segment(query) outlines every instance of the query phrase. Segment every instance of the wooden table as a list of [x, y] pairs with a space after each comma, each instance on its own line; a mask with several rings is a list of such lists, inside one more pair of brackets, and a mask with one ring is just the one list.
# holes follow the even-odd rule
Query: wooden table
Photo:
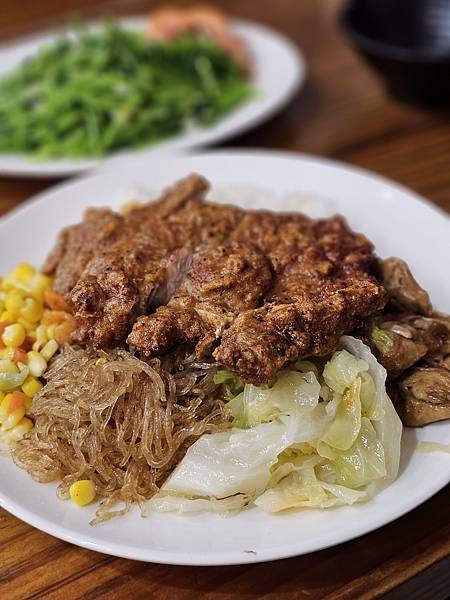
[[[146, 564], [102, 555], [70, 545], [38, 531], [0, 509], [0, 595], [6, 600], [33, 598], [134, 598], [195, 599], [201, 597], [226, 599], [233, 597], [361, 599], [376, 598], [438, 600], [450, 595], [450, 491], [446, 489], [408, 515], [377, 531], [354, 541], [310, 555], [259, 565], [207, 568], [176, 567]], [[257, 20], [281, 31], [300, 45], [308, 61], [309, 78], [304, 88], [283, 112], [266, 124], [232, 142], [232, 147], [257, 146], [318, 154], [349, 162], [385, 175], [412, 188], [446, 210], [450, 210], [450, 113], [448, 109], [433, 112], [399, 104], [386, 96], [378, 80], [346, 43], [336, 24], [336, 14], [342, 2], [333, 0], [224, 0], [217, 3], [236, 16]], [[27, 30], [59, 22], [69, 9], [88, 15], [106, 10], [123, 14], [156, 6], [156, 2], [122, 1], [103, 4], [92, 0], [3, 0], [0, 15], [0, 36], [5, 39]], [[0, 213], [4, 213], [56, 181], [3, 178], [0, 182]]]

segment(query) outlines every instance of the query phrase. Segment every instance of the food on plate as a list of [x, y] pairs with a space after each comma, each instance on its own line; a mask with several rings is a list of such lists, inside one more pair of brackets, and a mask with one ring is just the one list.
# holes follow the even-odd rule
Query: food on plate
[[59, 481], [58, 495], [81, 506], [100, 500], [93, 523], [99, 523], [139, 505], [142, 511], [237, 511], [255, 505], [270, 513], [297, 507], [325, 508], [368, 500], [397, 477], [403, 423], [416, 426], [449, 417], [450, 395], [450, 318], [437, 313], [402, 259], [379, 259], [366, 237], [351, 230], [342, 216], [314, 219], [301, 214], [244, 209], [207, 201], [208, 181], [195, 173], [169, 187], [156, 201], [146, 204], [133, 203], [119, 214], [107, 208], [88, 208], [81, 222], [62, 230], [43, 267], [46, 303], [70, 324], [70, 340], [58, 348], [37, 384], [43, 385], [25, 409], [31, 425], [12, 440], [12, 459], [39, 482]]
[[44, 374], [49, 362], [63, 344], [67, 342], [74, 328], [75, 319], [67, 310], [67, 305], [63, 298], [51, 290], [51, 280], [27, 263], [22, 263], [0, 280], [0, 442], [13, 443], [34, 426], [28, 416], [34, 396], [39, 392], [43, 385], [40, 379]]
[[192, 6], [187, 8], [179, 7], [166, 7], [154, 11], [149, 22], [149, 34], [151, 39], [162, 41], [169, 41], [186, 34], [201, 36], [206, 36], [211, 39], [223, 50], [232, 57], [245, 73], [249, 73], [251, 69], [251, 63], [247, 49], [241, 38], [233, 32], [226, 15], [217, 9], [209, 6]]
[[399, 397], [397, 401], [397, 409], [404, 423], [411, 426], [420, 426], [425, 424], [450, 418], [450, 371], [444, 367], [415, 367], [399, 380], [398, 385]]
[[325, 508], [367, 500], [396, 477], [400, 459], [401, 423], [385, 391], [385, 372], [361, 341], [348, 336], [341, 339], [342, 350], [335, 352], [329, 361], [299, 361], [292, 368], [280, 370], [272, 387], [259, 388], [249, 384], [229, 402], [235, 428], [221, 433], [202, 436], [188, 450], [185, 456], [163, 485], [160, 492], [151, 500], [151, 508], [160, 511], [196, 511], [210, 505], [212, 510], [225, 510], [231, 500], [233, 510], [252, 501], [268, 513], [298, 507]]
[[[205, 432], [216, 432], [229, 425], [221, 402], [213, 398], [212, 391], [218, 387], [212, 380], [217, 367], [211, 364], [200, 364], [189, 358], [171, 365], [155, 360], [150, 363], [141, 361], [125, 350], [98, 351], [67, 345], [55, 358], [45, 376], [47, 382], [33, 402], [29, 413], [35, 424], [27, 438], [18, 443], [13, 454], [15, 463], [26, 470], [39, 482], [63, 480], [58, 489], [58, 496], [63, 499], [74, 498], [82, 505], [94, 493], [103, 502], [98, 511], [94, 523], [100, 522], [127, 511], [133, 502], [141, 505], [157, 491], [158, 487], [177, 464], [189, 445]], [[119, 502], [126, 503], [122, 509], [112, 509]], [[85, 482], [80, 489], [74, 485], [80, 480]]]
[[[207, 187], [203, 178], [193, 175], [170, 189], [156, 205], [145, 206], [122, 216], [105, 211], [88, 212], [83, 223], [65, 230], [45, 267], [46, 274], [55, 275], [55, 290], [68, 296], [79, 324], [75, 337], [78, 342], [90, 341], [98, 348], [125, 341], [131, 326], [128, 343], [146, 357], [158, 355], [182, 343], [195, 347], [199, 357], [212, 354], [222, 364], [245, 380], [257, 384], [267, 384], [285, 363], [310, 354], [326, 354], [336, 346], [339, 337], [385, 304], [387, 293], [371, 273], [376, 262], [371, 245], [363, 236], [353, 233], [340, 216], [316, 221], [302, 215], [252, 211], [206, 202], [204, 197]], [[72, 259], [82, 239], [89, 235], [93, 226], [101, 238], [94, 251], [86, 250], [75, 263]], [[149, 316], [141, 316], [150, 308], [154, 309]]]
[[112, 21], [107, 21], [100, 30], [89, 30], [81, 26], [40, 50], [0, 80], [0, 152], [29, 154], [37, 158], [60, 157], [98, 157], [123, 148], [132, 148], [155, 143], [175, 134], [192, 125], [208, 126], [251, 97], [252, 90], [247, 71], [243, 71], [245, 51], [243, 42], [228, 30], [228, 24], [223, 20], [221, 27], [203, 28], [200, 32], [184, 29], [166, 39], [151, 37], [145, 32], [126, 29]]

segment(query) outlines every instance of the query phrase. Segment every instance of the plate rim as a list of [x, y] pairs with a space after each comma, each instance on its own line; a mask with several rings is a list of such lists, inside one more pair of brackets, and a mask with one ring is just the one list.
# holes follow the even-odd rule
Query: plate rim
[[[301, 48], [287, 35], [265, 24], [253, 20], [232, 18], [231, 23], [233, 28], [245, 30], [240, 33], [245, 37], [246, 31], [261, 34], [275, 42], [289, 54], [292, 61], [293, 71], [292, 78], [281, 94], [273, 98], [272, 103], [263, 110], [259, 109], [247, 119], [236, 124], [230, 129], [214, 134], [215, 123], [211, 128], [199, 128], [199, 132], [205, 134], [206, 139], [183, 145], [183, 131], [156, 144], [137, 148], [126, 148], [97, 159], [89, 158], [77, 160], [68, 158], [56, 159], [49, 161], [34, 161], [25, 154], [0, 153], [0, 176], [21, 176], [32, 179], [75, 176], [89, 173], [110, 163], [117, 164], [130, 159], [137, 159], [148, 152], [148, 160], [162, 156], [183, 156], [191, 151], [196, 152], [213, 145], [220, 144], [254, 129], [271, 119], [291, 101], [303, 86], [308, 76], [307, 62]], [[3, 50], [9, 52], [16, 47], [39, 40], [44, 45], [69, 28], [63, 26], [55, 29], [47, 28], [0, 44], [0, 59]], [[145, 15], [118, 16], [117, 21], [126, 27], [131, 27], [144, 23]], [[20, 166], [12, 167], [1, 163], [12, 158], [24, 161]], [[87, 19], [86, 23], [90, 26], [97, 27], [103, 19]], [[236, 114], [250, 105], [251, 101], [236, 108]], [[53, 168], [44, 166], [50, 162], [58, 163], [59, 159], [61, 163]]]
[[[415, 498], [378, 513], [376, 517], [372, 517], [369, 526], [357, 523], [347, 535], [341, 535], [337, 542], [330, 539], [324, 540], [316, 540], [307, 551], [298, 550], [298, 544], [289, 544], [273, 549], [259, 550], [256, 555], [235, 551], [215, 553], [211, 556], [205, 552], [193, 554], [182, 553], [178, 554], [164, 550], [140, 549], [108, 541], [99, 542], [76, 532], [62, 524], [54, 524], [50, 519], [37, 516], [31, 510], [6, 497], [0, 488], [0, 503], [7, 511], [38, 529], [58, 538], [88, 549], [125, 558], [163, 564], [197, 566], [230, 565], [265, 562], [310, 553], [344, 543], [371, 532], [405, 515], [422, 504], [448, 484], [450, 477], [443, 474], [424, 490], [419, 492], [419, 501]], [[256, 159], [260, 157], [271, 159], [288, 159], [335, 169], [351, 174], [357, 174], [375, 181], [408, 196], [412, 200], [433, 211], [436, 216], [450, 225], [450, 221], [445, 212], [430, 203], [424, 198], [406, 187], [378, 174], [342, 162], [311, 155], [273, 150], [249, 149], [242, 150], [233, 148], [202, 152], [177, 157], [159, 156], [154, 158], [152, 162], [181, 162], [185, 160], [208, 157], [237, 159], [241, 157]], [[51, 187], [36, 195], [0, 219], [0, 227], [6, 226], [33, 205], [49, 195], [63, 192], [65, 188], [72, 188], [81, 182], [113, 175], [106, 167], [93, 173], [81, 174], [69, 180]]]

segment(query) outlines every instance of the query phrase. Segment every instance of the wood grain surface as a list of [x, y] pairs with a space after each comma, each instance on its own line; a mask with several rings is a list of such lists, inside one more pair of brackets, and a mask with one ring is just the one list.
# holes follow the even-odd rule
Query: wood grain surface
[[[447, 488], [411, 513], [375, 532], [337, 547], [301, 557], [258, 565], [209, 568], [190, 568], [146, 564], [102, 555], [70, 545], [38, 531], [0, 509], [0, 599], [10, 600], [30, 598], [62, 599], [83, 598], [146, 598], [165, 599], [226, 598], [367, 599], [375, 598], [437, 600], [450, 596], [450, 492]], [[343, 3], [337, 0], [224, 0], [216, 3], [235, 16], [255, 20], [280, 30], [301, 47], [309, 64], [307, 84], [285, 110], [269, 122], [228, 144], [235, 147], [264, 147], [317, 154], [345, 161], [390, 177], [423, 195], [446, 211], [450, 211], [450, 109], [432, 111], [400, 104], [386, 95], [380, 82], [348, 44], [338, 27], [336, 17]], [[1, 0], [0, 37], [5, 40], [29, 31], [63, 22], [68, 14], [124, 14], [144, 11], [164, 3], [132, 1], [98, 2], [93, 0]], [[57, 181], [0, 177], [0, 215]]]

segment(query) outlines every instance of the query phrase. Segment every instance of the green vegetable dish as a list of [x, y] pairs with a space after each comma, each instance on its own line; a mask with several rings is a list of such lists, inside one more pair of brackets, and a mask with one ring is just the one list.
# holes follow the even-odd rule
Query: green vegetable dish
[[140, 32], [123, 29], [113, 22], [106, 22], [98, 32], [90, 32], [80, 26], [72, 35], [62, 37], [52, 45], [41, 50], [0, 81], [0, 152], [29, 154], [37, 158], [76, 157], [100, 157], [111, 151], [148, 145], [180, 132], [191, 123], [203, 126], [209, 125], [250, 97], [252, 93], [251, 85], [232, 58], [207, 37], [184, 34], [169, 42], [153, 42]]

